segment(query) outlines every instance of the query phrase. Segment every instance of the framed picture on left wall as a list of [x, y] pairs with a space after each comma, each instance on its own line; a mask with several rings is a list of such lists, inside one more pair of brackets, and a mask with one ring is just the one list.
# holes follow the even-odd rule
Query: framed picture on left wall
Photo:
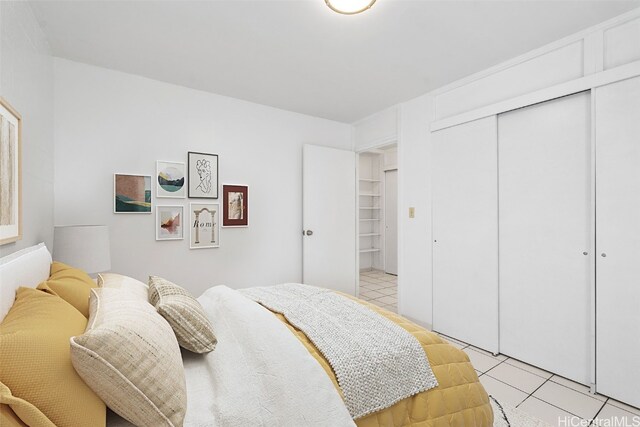
[[151, 196], [151, 175], [141, 175], [116, 173], [114, 176], [114, 213], [151, 213], [152, 209]]
[[0, 96], [0, 244], [10, 243], [22, 239], [22, 190], [21, 155], [22, 120], [20, 114], [6, 101]]
[[184, 237], [184, 210], [183, 206], [177, 205], [156, 205], [156, 240], [182, 240]]

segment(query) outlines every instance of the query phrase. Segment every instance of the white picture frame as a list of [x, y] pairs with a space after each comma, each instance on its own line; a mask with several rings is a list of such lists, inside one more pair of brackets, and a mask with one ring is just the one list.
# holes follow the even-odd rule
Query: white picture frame
[[178, 198], [182, 199], [186, 197], [187, 187], [186, 166], [184, 162], [164, 161], [158, 160], [156, 163], [156, 198]]
[[189, 204], [189, 215], [190, 249], [216, 248], [220, 247], [220, 221], [221, 215], [219, 203], [195, 202]]
[[[153, 210], [152, 178], [151, 175], [120, 173], [114, 173], [113, 210], [114, 214], [151, 214]], [[143, 178], [144, 186], [140, 188], [140, 178]]]
[[173, 240], [184, 240], [184, 207], [181, 205], [156, 205], [156, 241]]

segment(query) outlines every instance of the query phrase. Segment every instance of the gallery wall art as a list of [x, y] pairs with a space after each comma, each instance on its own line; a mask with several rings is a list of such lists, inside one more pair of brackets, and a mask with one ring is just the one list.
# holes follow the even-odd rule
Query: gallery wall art
[[152, 209], [151, 196], [151, 176], [147, 175], [121, 174], [117, 173], [114, 176], [114, 213], [151, 213]]
[[227, 185], [226, 183], [223, 187], [223, 227], [248, 227], [248, 186], [244, 185]]
[[188, 197], [192, 198], [218, 199], [218, 155], [212, 154], [193, 152], [188, 152]]
[[180, 162], [156, 161], [156, 198], [185, 198], [186, 192], [186, 177], [185, 164]]
[[220, 227], [219, 218], [220, 206], [216, 203], [190, 203], [189, 211], [190, 217], [189, 227], [190, 227], [190, 249], [211, 248], [215, 248], [220, 246]]
[[0, 97], [0, 245], [16, 241], [22, 238], [22, 190], [21, 157], [22, 122], [20, 114], [6, 101]]
[[156, 208], [156, 240], [180, 240], [184, 238], [184, 210], [183, 206], [177, 205], [167, 206], [169, 205], [158, 205]]

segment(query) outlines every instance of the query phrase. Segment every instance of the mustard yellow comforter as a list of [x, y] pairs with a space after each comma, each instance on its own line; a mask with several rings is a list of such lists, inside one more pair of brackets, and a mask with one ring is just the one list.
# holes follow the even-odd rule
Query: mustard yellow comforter
[[[398, 315], [361, 300], [354, 298], [353, 299], [395, 322], [416, 337], [423, 347], [439, 384], [436, 388], [423, 392], [401, 401], [389, 408], [356, 420], [358, 427], [438, 427], [453, 426], [476, 427], [484, 426], [489, 427], [493, 425], [493, 414], [488, 395], [479, 381], [477, 374], [465, 353], [442, 340], [439, 336], [417, 325]], [[283, 315], [274, 313], [296, 336], [322, 366], [336, 387], [340, 391], [336, 378], [329, 364], [317, 349], [302, 332], [287, 322]]]

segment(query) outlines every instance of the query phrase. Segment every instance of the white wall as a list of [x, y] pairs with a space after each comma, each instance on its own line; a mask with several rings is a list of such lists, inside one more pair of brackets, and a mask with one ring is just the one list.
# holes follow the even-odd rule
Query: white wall
[[[78, 224], [106, 224], [110, 226], [112, 270], [144, 280], [148, 274], [160, 275], [183, 285], [197, 295], [211, 285], [225, 284], [235, 288], [301, 280], [302, 252], [301, 232], [302, 228], [302, 146], [306, 143], [351, 149], [351, 126], [164, 83], [136, 76], [55, 58], [54, 62], [56, 167], [55, 186], [55, 225]], [[155, 160], [187, 161], [187, 151], [211, 152], [220, 155], [220, 183], [249, 184], [249, 228], [221, 229], [221, 248], [189, 250], [188, 234], [183, 241], [155, 241], [155, 214], [112, 214], [113, 172], [122, 172], [155, 175]], [[154, 203], [187, 205], [191, 199], [154, 199]]]
[[15, 251], [44, 241], [51, 248], [53, 237], [54, 174], [53, 103], [53, 82], [52, 59], [49, 46], [27, 2], [0, 2], [0, 95], [21, 114], [23, 121], [22, 155], [23, 203], [23, 238], [17, 242], [0, 246], [0, 257]]
[[[433, 98], [427, 94], [402, 104], [400, 108], [400, 127], [398, 148], [399, 184], [398, 204], [399, 208], [398, 226], [399, 230], [398, 243], [399, 261], [398, 270], [398, 305], [400, 313], [426, 326], [432, 326], [432, 302], [431, 211], [431, 146], [429, 142], [430, 134], [428, 127], [429, 118], [433, 116], [434, 107]], [[412, 206], [415, 210], [413, 218], [409, 218], [409, 210]]]

